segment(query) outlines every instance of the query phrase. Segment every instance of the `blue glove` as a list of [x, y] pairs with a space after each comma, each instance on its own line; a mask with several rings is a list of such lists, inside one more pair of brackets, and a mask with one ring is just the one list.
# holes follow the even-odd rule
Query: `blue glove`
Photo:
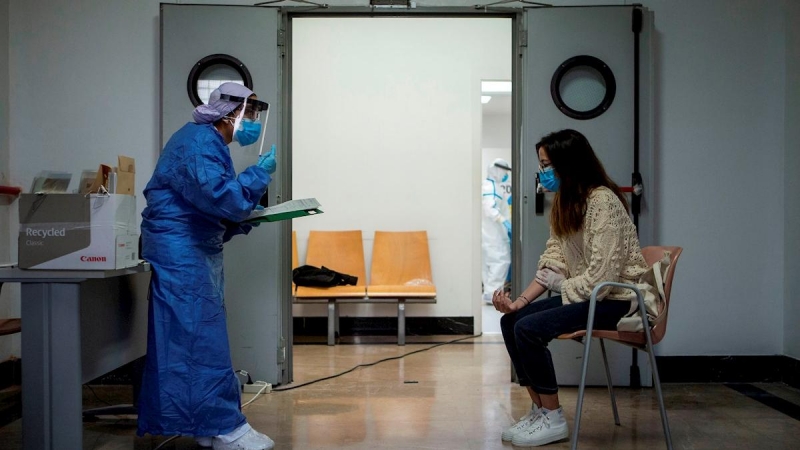
[[509, 239], [510, 240], [512, 236], [511, 225], [510, 221], [506, 220], [502, 223], [505, 228], [507, 232]]
[[260, 211], [265, 209], [262, 205], [258, 204], [258, 206], [257, 204], [254, 210], [256, 211]]
[[269, 153], [265, 155], [259, 156], [258, 160], [256, 165], [261, 168], [266, 170], [271, 176], [276, 170], [276, 161], [275, 156], [276, 146], [273, 144]]

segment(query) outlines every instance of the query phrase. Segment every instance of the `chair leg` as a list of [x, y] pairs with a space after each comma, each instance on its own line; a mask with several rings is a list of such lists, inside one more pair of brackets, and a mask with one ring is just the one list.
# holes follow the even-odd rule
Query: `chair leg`
[[584, 340], [584, 351], [581, 376], [575, 416], [575, 423], [573, 429], [572, 442], [571, 449], [576, 450], [577, 448], [578, 438], [580, 425], [583, 400], [585, 391], [586, 377], [588, 369], [588, 364], [590, 351], [591, 339], [590, 334], [587, 334]]
[[338, 313], [337, 306], [335, 300], [329, 299], [328, 304], [328, 330], [327, 345], [331, 346], [335, 346], [335, 333], [338, 327]]
[[648, 352], [651, 368], [653, 373], [653, 377], [659, 404], [660, 413], [662, 421], [662, 425], [668, 450], [672, 450], [673, 448], [670, 429], [667, 414], [665, 407], [662, 391], [651, 340], [648, 332]]
[[651, 328], [649, 324], [643, 298], [640, 292], [636, 290], [639, 307], [639, 312], [642, 320], [643, 328], [646, 339], [646, 348], [648, 355], [653, 376], [654, 383], [656, 390], [665, 438], [668, 450], [673, 450], [671, 434], [661, 388], [660, 379], [658, 373], [652, 340], [651, 332]]
[[399, 299], [397, 304], [398, 312], [398, 346], [405, 346], [405, 334], [406, 330], [405, 323], [405, 299]]
[[582, 366], [581, 378], [575, 416], [575, 423], [572, 438], [572, 444], [571, 448], [575, 450], [577, 449], [580, 424], [583, 400], [585, 392], [586, 376], [587, 375], [591, 343], [592, 339], [597, 299], [597, 294], [602, 284], [601, 282], [593, 291], [589, 301], [589, 309], [587, 319], [586, 334], [584, 340], [584, 352]]
[[340, 309], [339, 304], [338, 302], [334, 302], [334, 337], [341, 337], [340, 330]]
[[603, 339], [599, 339], [601, 349], [602, 353], [606, 376], [607, 380], [608, 388], [611, 399], [612, 406], [615, 424], [620, 427], [620, 423], [617, 406], [616, 404], [614, 391], [608, 363]]

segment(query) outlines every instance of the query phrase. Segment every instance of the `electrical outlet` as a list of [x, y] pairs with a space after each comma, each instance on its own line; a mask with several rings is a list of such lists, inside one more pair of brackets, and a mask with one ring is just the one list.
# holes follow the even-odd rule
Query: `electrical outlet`
[[[242, 385], [242, 392], [245, 393], [256, 394], [263, 389], [262, 393], [266, 394], [271, 392], [271, 383], [256, 382], [252, 384], [246, 384]], [[266, 387], [264, 386], [266, 383]]]

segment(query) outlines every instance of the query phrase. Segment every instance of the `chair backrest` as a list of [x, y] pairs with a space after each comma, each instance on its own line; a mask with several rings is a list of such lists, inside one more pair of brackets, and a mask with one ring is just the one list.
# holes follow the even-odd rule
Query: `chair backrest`
[[396, 232], [376, 231], [373, 246], [370, 279], [370, 285], [395, 285], [418, 284], [433, 285], [427, 231]]
[[362, 286], [366, 284], [364, 255], [362, 233], [360, 229], [351, 231], [310, 231], [305, 264], [318, 267], [324, 266], [330, 269], [341, 273], [358, 277], [356, 286]]
[[670, 265], [666, 274], [665, 286], [664, 290], [665, 294], [665, 307], [662, 313], [663, 317], [659, 321], [653, 328], [652, 335], [654, 345], [662, 340], [666, 332], [673, 279], [678, 259], [682, 252], [682, 248], [675, 246], [650, 246], [642, 248], [642, 253], [648, 265], [652, 266], [657, 261], [663, 257], [665, 251], [670, 251]]

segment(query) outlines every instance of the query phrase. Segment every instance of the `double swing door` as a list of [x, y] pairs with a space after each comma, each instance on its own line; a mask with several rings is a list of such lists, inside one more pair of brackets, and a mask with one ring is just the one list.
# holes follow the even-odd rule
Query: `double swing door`
[[[519, 293], [532, 279], [549, 233], [548, 215], [553, 193], [537, 194], [538, 159], [533, 145], [546, 133], [571, 127], [586, 135], [611, 177], [621, 186], [632, 186], [632, 173], [640, 173], [644, 188], [638, 220], [642, 245], [654, 244], [652, 201], [653, 162], [652, 141], [652, 13], [641, 8], [641, 27], [634, 26], [635, 7], [625, 6], [508, 9], [486, 17], [510, 16], [514, 23], [514, 111], [512, 149], [514, 234], [512, 243], [514, 288]], [[270, 143], [279, 144], [278, 170], [265, 200], [271, 205], [291, 198], [291, 141], [288, 110], [291, 82], [288, 74], [291, 37], [283, 34], [294, 13], [308, 15], [308, 9], [161, 4], [161, 144], [190, 119], [198, 94], [207, 93], [215, 80], [237, 78], [250, 85], [260, 98], [270, 103], [269, 122], [265, 132]], [[292, 380], [292, 318], [290, 281], [291, 225], [287, 222], [254, 230], [249, 236], [235, 239], [225, 246], [226, 300], [233, 367], [249, 371], [254, 378], [282, 385]], [[572, 342], [553, 342], [550, 347], [561, 385], [578, 384], [582, 347]], [[614, 384], [628, 385], [631, 350], [613, 345], [609, 347]], [[237, 173], [256, 161], [256, 149], [240, 148], [235, 143], [230, 145]], [[370, 8], [326, 8], [313, 12], [321, 16], [339, 13], [363, 17], [382, 13]], [[472, 8], [435, 8], [430, 14], [442, 16], [481, 16]], [[601, 362], [593, 362], [589, 384], [605, 384]], [[393, 10], [390, 14], [410, 17], [420, 12]], [[642, 364], [642, 383], [649, 383], [649, 368]]]

